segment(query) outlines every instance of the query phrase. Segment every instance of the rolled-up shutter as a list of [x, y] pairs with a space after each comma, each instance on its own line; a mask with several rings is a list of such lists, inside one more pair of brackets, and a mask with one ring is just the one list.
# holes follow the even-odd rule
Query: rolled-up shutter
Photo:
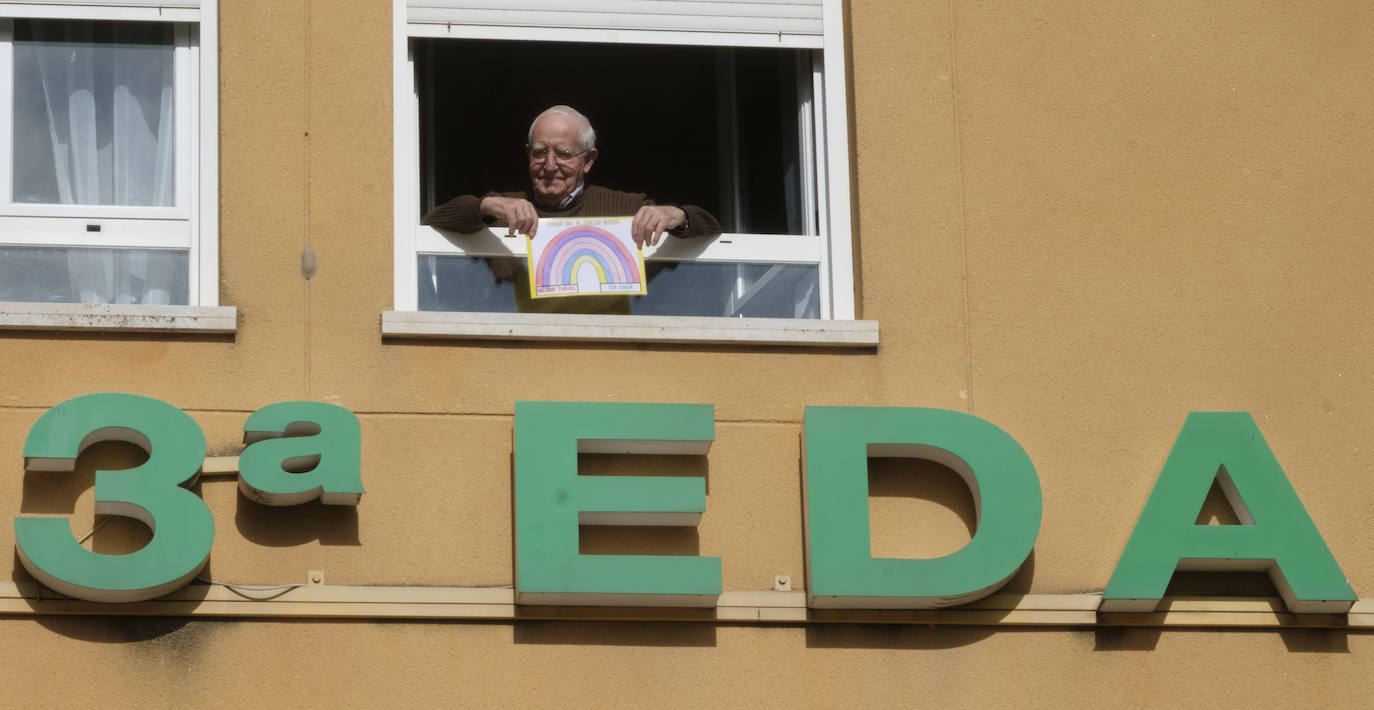
[[132, 20], [180, 22], [196, 22], [200, 20], [201, 0], [26, 0], [22, 2], [0, 1], [0, 17]]
[[407, 0], [407, 20], [413, 34], [436, 35], [460, 33], [467, 37], [481, 36], [484, 28], [494, 37], [512, 37], [524, 29], [555, 29], [578, 33], [581, 39], [607, 41], [664, 42], [693, 42], [693, 35], [702, 35], [703, 43], [720, 43], [720, 37], [728, 37], [727, 44], [822, 47], [822, 0]]

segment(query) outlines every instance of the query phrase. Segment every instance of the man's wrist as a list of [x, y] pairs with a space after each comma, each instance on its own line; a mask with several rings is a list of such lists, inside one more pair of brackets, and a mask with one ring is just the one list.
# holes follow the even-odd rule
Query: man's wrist
[[686, 233], [690, 227], [690, 216], [685, 209], [678, 207], [677, 209], [682, 212], [683, 216], [682, 223], [668, 232], [674, 236], [680, 236]]

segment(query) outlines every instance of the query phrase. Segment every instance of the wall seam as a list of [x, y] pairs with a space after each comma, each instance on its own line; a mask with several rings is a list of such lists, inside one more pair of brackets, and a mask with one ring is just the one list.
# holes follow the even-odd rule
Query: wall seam
[[974, 414], [974, 398], [971, 327], [969, 297], [969, 270], [967, 213], [962, 142], [957, 81], [956, 0], [949, 0], [949, 38], [950, 56], [949, 61], [952, 116], [954, 131], [954, 142], [959, 215], [959, 234], [961, 250], [962, 301], [963, 313], [965, 384], [965, 395], [967, 413]]
[[[312, 233], [311, 191], [313, 182], [311, 140], [311, 130], [313, 126], [312, 87], [313, 64], [311, 42], [311, 31], [313, 20], [313, 0], [306, 0], [303, 45], [305, 96], [304, 94], [305, 126], [303, 145], [304, 173], [304, 249], [313, 252]], [[305, 301], [303, 344], [303, 354], [304, 400], [310, 400], [312, 391], [312, 291], [310, 281], [317, 272], [317, 265], [315, 273], [304, 275]]]

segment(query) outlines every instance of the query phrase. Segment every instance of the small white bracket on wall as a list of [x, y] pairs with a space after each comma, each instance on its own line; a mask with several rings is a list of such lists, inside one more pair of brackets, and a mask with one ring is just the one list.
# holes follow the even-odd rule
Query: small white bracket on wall
[[307, 574], [307, 583], [310, 585], [324, 585], [324, 574], [322, 570], [310, 570]]

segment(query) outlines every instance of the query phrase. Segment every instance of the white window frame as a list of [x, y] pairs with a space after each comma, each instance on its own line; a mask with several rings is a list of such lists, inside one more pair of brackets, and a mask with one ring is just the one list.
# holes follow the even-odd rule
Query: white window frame
[[[407, 314], [418, 310], [418, 256], [433, 254], [481, 256], [525, 256], [523, 240], [505, 237], [502, 229], [469, 236], [459, 246], [431, 227], [420, 225], [420, 151], [418, 91], [410, 39], [418, 38], [533, 40], [573, 42], [798, 48], [813, 50], [812, 73], [809, 100], [804, 96], [798, 118], [804, 150], [814, 151], [814, 160], [803, 160], [803, 184], [815, 187], [802, 190], [808, 230], [806, 235], [723, 234], [709, 242], [670, 240], [644, 250], [646, 258], [663, 260], [817, 265], [819, 269], [821, 316], [823, 320], [852, 321], [856, 313], [851, 210], [850, 159], [843, 37], [843, 0], [822, 0], [822, 35], [713, 31], [647, 31], [614, 29], [528, 27], [496, 24], [457, 24], [409, 18], [406, 0], [393, 0], [394, 132], [394, 311], [383, 315], [383, 335], [437, 335], [431, 323], [422, 334], [407, 331], [399, 324], [416, 320]], [[456, 321], [451, 336], [464, 337], [462, 324]], [[523, 314], [504, 314], [505, 321], [520, 321]], [[758, 321], [774, 319], [741, 319], [720, 317], [720, 321]], [[872, 344], [876, 344], [876, 323], [871, 324]], [[575, 332], [578, 318], [566, 318]]]
[[[189, 251], [188, 306], [160, 307], [182, 310], [177, 330], [195, 330], [203, 318], [206, 330], [223, 332], [226, 318], [233, 321], [235, 310], [219, 308], [219, 251], [218, 0], [31, 0], [27, 2], [0, 2], [0, 133], [0, 246], [32, 246], [173, 249]], [[170, 207], [138, 207], [83, 205], [38, 205], [11, 202], [13, 119], [13, 20], [19, 18], [73, 20], [153, 21], [175, 23], [175, 55], [176, 177], [175, 204]], [[140, 307], [81, 304], [47, 304], [47, 311], [60, 312], [64, 329], [89, 327], [110, 329], [109, 309], [143, 312]], [[0, 304], [0, 315], [7, 316], [6, 327], [24, 327], [32, 304]], [[46, 319], [34, 320], [34, 328], [53, 327]], [[86, 224], [99, 224], [99, 232], [87, 232]]]

